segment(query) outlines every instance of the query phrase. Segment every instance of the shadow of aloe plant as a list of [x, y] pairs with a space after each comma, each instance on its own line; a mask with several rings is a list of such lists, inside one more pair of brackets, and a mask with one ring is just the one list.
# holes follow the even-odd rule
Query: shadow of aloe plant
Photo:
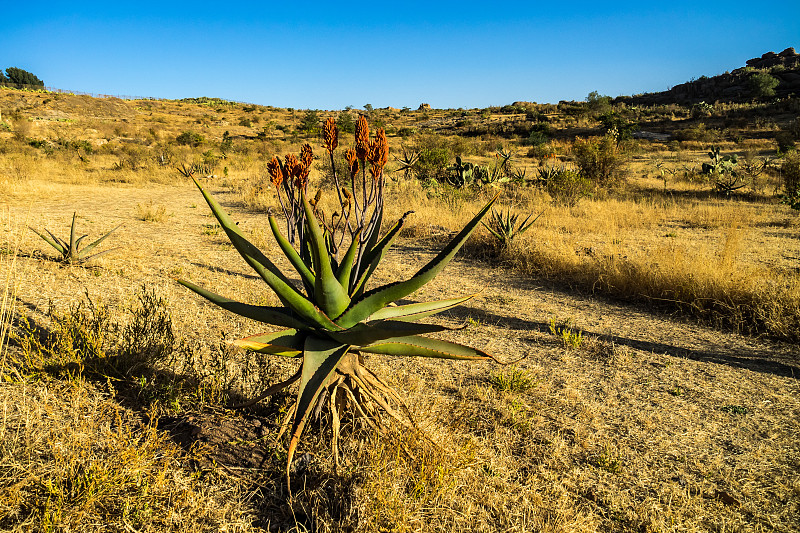
[[[326, 411], [331, 424], [334, 461], [338, 462], [338, 441], [342, 412], [347, 409], [381, 434], [388, 430], [381, 417], [382, 412], [408, 427], [415, 427], [412, 417], [397, 393], [364, 365], [362, 353], [467, 360], [495, 360], [483, 350], [423, 336], [452, 328], [417, 321], [470, 300], [471, 295], [433, 302], [393, 305], [434, 278], [451, 260], [490, 209], [497, 197], [488, 202], [437, 256], [406, 281], [394, 282], [366, 291], [366, 284], [402, 228], [408, 212], [381, 238], [379, 234], [383, 215], [383, 171], [388, 152], [384, 130], [379, 129], [371, 142], [366, 120], [361, 116], [355, 129], [355, 148], [345, 152], [349, 175], [340, 177], [331, 163], [340, 209], [327, 218], [317, 197], [310, 202], [307, 196], [308, 174], [313, 158], [310, 145], [304, 145], [299, 158], [289, 153], [283, 162], [274, 157], [267, 166], [287, 222], [287, 237], [282, 236], [275, 217], [269, 216], [270, 227], [279, 246], [302, 280], [304, 291], [296, 289], [286, 275], [245, 237], [237, 225], [210, 194], [194, 180], [225, 233], [239, 253], [277, 295], [283, 306], [275, 307], [251, 305], [220, 296], [182, 279], [178, 282], [230, 312], [285, 329], [244, 338], [234, 343], [251, 351], [301, 359], [297, 372], [287, 380], [268, 387], [253, 403], [299, 382], [297, 398], [285, 416], [279, 436], [290, 430], [286, 469], [287, 481], [295, 452], [308, 420]], [[326, 147], [332, 164], [339, 134], [333, 118], [326, 121], [323, 129]]]

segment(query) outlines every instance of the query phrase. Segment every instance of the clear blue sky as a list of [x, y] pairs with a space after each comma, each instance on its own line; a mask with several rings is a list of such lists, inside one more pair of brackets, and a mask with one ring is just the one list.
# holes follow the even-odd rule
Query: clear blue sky
[[0, 68], [15, 66], [33, 72], [49, 86], [95, 93], [173, 98], [211, 96], [272, 106], [338, 110], [346, 106], [413, 107], [425, 101], [436, 108], [482, 107], [519, 101], [556, 102], [563, 99], [583, 100], [591, 90], [613, 96], [663, 90], [694, 77], [718, 74], [744, 65], [746, 59], [793, 46], [800, 50], [800, 1], [754, 2], [569, 2], [562, 7], [556, 2], [334, 2], [127, 2], [29, 2], [5, 0], [0, 19]]

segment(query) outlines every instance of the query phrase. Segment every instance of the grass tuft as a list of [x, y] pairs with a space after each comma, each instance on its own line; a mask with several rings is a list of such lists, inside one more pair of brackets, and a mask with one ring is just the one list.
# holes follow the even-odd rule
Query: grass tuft
[[147, 222], [164, 222], [168, 219], [169, 215], [167, 214], [165, 206], [161, 205], [154, 205], [151, 201], [146, 203], [138, 203], [136, 206], [136, 213], [138, 218]]
[[513, 366], [505, 370], [494, 372], [489, 376], [489, 382], [493, 388], [499, 391], [508, 392], [525, 392], [536, 385], [536, 380], [528, 373], [522, 369]]

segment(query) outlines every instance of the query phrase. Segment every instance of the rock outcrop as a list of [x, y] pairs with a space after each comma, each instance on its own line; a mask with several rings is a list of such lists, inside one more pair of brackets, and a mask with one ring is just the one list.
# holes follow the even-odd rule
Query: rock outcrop
[[768, 52], [764, 54], [759, 58], [754, 58], [747, 61], [746, 66], [758, 69], [768, 69], [780, 65], [786, 68], [793, 68], [800, 67], [800, 54], [797, 54], [794, 48], [790, 47], [777, 54], [773, 52]]
[[711, 77], [702, 76], [698, 79], [677, 85], [666, 91], [658, 93], [650, 93], [628, 97], [618, 97], [615, 102], [624, 102], [630, 105], [652, 105], [674, 103], [686, 104], [724, 102], [746, 102], [754, 99], [750, 79], [756, 72], [764, 72], [777, 79], [779, 83], [775, 89], [776, 98], [785, 98], [793, 95], [800, 96], [800, 55], [791, 46], [779, 53], [767, 52], [760, 57], [747, 60], [746, 66], [723, 74]]

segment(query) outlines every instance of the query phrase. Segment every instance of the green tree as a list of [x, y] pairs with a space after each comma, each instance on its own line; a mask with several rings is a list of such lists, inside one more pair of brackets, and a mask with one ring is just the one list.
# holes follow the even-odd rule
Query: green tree
[[0, 84], [5, 84], [9, 82], [8, 78], [5, 75], [2, 69], [0, 69]]
[[765, 72], [757, 72], [749, 77], [747, 82], [753, 98], [760, 99], [772, 98], [776, 94], [775, 89], [779, 84], [779, 80], [776, 78]]
[[44, 82], [32, 73], [16, 67], [10, 67], [6, 69], [6, 76], [11, 84], [21, 85], [44, 86]]
[[607, 134], [613, 130], [617, 131], [619, 141], [631, 139], [634, 131], [638, 128], [638, 123], [634, 121], [630, 121], [616, 111], [608, 111], [598, 116], [597, 119], [602, 126], [604, 133]]
[[599, 113], [607, 110], [610, 105], [611, 101], [610, 97], [605, 95], [601, 95], [596, 91], [592, 91], [587, 95], [586, 100], [588, 106], [591, 111]]
[[340, 131], [347, 133], [355, 133], [355, 123], [352, 116], [349, 112], [345, 111], [345, 112], [340, 113], [337, 119], [337, 125]]
[[320, 132], [320, 124], [321, 120], [318, 111], [314, 110], [307, 110], [304, 115], [298, 128], [299, 132], [309, 135], [315, 134]]

